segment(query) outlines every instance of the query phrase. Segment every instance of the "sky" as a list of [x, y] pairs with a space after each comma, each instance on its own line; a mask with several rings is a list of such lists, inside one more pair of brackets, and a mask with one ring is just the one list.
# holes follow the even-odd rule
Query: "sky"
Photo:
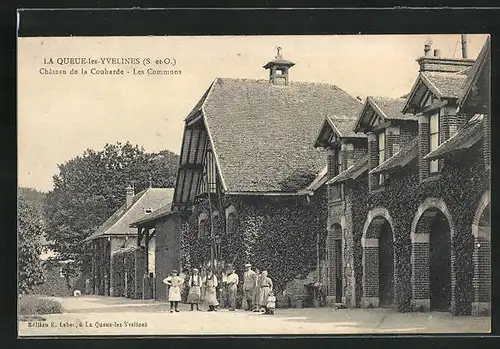
[[[18, 185], [49, 192], [53, 187], [52, 176], [58, 173], [58, 165], [83, 153], [87, 148], [101, 150], [106, 143], [127, 142], [142, 146], [149, 152], [167, 149], [179, 154], [181, 145], [184, 119], [216, 77], [259, 79], [268, 79], [268, 72], [262, 67], [276, 56], [276, 46], [282, 47], [283, 58], [297, 63], [290, 71], [290, 81], [333, 83], [355, 97], [378, 96], [399, 97], [409, 92], [418, 73], [418, 65], [415, 60], [423, 54], [424, 43], [431, 38], [433, 49], [440, 49], [442, 57], [461, 57], [460, 34], [446, 35], [341, 35], [319, 36], [281, 36], [117, 37], [100, 37], [18, 38]], [[112, 65], [57, 65], [57, 59], [70, 57], [103, 58], [138, 57], [142, 62], [146, 57], [152, 61], [165, 58], [175, 58], [176, 67], [150, 66], [155, 68], [183, 70], [181, 75], [91, 75], [62, 75], [40, 74], [40, 68], [68, 69], [85, 67], [89, 71], [93, 67], [114, 69]], [[467, 35], [469, 58], [476, 58], [486, 39], [486, 35]], [[123, 66], [123, 70], [146, 69], [141, 65]], [[51, 57], [54, 65], [45, 64]]]

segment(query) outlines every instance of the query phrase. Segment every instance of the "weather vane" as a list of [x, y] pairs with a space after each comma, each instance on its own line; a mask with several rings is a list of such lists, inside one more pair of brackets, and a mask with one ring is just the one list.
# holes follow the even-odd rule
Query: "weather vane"
[[281, 51], [282, 51], [282, 47], [278, 46], [276, 48], [277, 52], [276, 59], [278, 59], [282, 58]]

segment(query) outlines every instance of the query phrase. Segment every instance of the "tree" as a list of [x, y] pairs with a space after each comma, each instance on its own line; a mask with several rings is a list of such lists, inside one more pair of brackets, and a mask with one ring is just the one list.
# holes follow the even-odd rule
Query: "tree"
[[43, 222], [39, 213], [35, 207], [26, 199], [22, 195], [18, 195], [17, 212], [18, 210], [18, 266], [19, 270], [18, 289], [18, 293], [22, 294], [27, 293], [36, 286], [44, 282], [42, 263], [40, 259], [40, 255], [42, 251], [41, 240], [43, 232]]
[[58, 165], [59, 173], [53, 177], [54, 189], [48, 193], [44, 207], [44, 211], [48, 226], [47, 235], [51, 249], [58, 255], [51, 262], [66, 261], [64, 272], [67, 278], [78, 275], [76, 273], [88, 264], [90, 256], [85, 249], [83, 240], [91, 234], [115, 212], [125, 201], [125, 188], [130, 184], [134, 185], [136, 193], [151, 186], [156, 187], [174, 187], [178, 161], [178, 155], [166, 150], [154, 153], [148, 153], [138, 146], [134, 146], [128, 143], [106, 144], [103, 150], [97, 151], [88, 149], [81, 155], [62, 164]]

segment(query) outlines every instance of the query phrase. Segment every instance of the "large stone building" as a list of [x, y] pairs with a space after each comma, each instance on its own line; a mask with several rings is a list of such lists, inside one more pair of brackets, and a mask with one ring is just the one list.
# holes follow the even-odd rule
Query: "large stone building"
[[489, 217], [490, 213], [490, 145], [489, 141], [490, 99], [490, 43], [489, 38], [476, 61], [468, 59], [447, 59], [439, 57], [438, 49], [430, 56], [430, 46], [426, 46], [424, 56], [418, 59], [420, 70], [412, 90], [404, 99], [368, 97], [354, 129], [356, 138], [343, 137], [336, 132], [335, 125], [326, 123], [316, 142], [316, 147], [328, 148], [329, 198], [328, 238], [325, 243], [330, 271], [328, 275], [329, 294], [341, 298], [347, 305], [369, 307], [393, 307], [401, 311], [414, 310], [433, 310], [450, 311], [455, 314], [486, 313], [490, 310], [490, 276], [491, 270]]
[[201, 267], [214, 264], [220, 267], [225, 264], [233, 264], [240, 273], [244, 264], [249, 262], [261, 269], [266, 268], [279, 290], [284, 290], [288, 281], [314, 273], [318, 260], [317, 241], [326, 233], [326, 175], [323, 150], [311, 147], [310, 142], [316, 135], [327, 115], [342, 134], [350, 135], [362, 103], [334, 85], [291, 81], [289, 71], [294, 64], [278, 56], [263, 67], [269, 70], [269, 79], [261, 80], [217, 78], [185, 120], [185, 126], [172, 210], [178, 211], [182, 219], [182, 240], [181, 263], [184, 268]]

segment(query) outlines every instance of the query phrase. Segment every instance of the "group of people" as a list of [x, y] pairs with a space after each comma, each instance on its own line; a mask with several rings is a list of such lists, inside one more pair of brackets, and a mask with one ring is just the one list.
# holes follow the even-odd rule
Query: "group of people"
[[208, 311], [217, 311], [220, 304], [231, 311], [236, 310], [236, 302], [238, 290], [238, 285], [242, 284], [243, 298], [246, 303], [246, 311], [262, 312], [264, 314], [274, 315], [275, 309], [276, 299], [273, 293], [273, 283], [266, 270], [261, 272], [257, 269], [254, 271], [251, 264], [246, 264], [242, 282], [239, 277], [234, 268], [230, 268], [221, 274], [221, 281], [210, 268], [205, 276], [200, 275], [199, 269], [194, 268], [190, 276], [186, 277], [180, 276], [177, 270], [172, 271], [171, 275], [162, 281], [168, 286], [168, 300], [170, 303], [170, 312], [179, 312], [178, 305], [182, 300], [182, 289], [187, 287], [186, 303], [191, 305], [191, 311], [195, 310], [200, 311], [199, 304], [204, 301], [208, 304]]

